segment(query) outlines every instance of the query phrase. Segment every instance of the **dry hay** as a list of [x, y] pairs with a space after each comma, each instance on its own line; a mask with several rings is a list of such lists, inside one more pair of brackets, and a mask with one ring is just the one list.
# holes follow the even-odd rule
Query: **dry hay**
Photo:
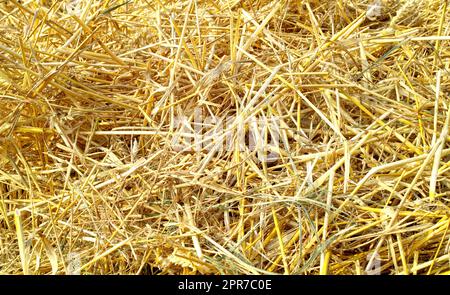
[[[390, 274], [441, 274], [450, 272], [449, 239], [450, 146], [449, 137], [449, 33], [447, 1], [430, 0], [322, 1], [155, 0], [109, 1], [77, 0], [72, 1], [2, 0], [0, 10], [0, 273], [17, 274], [79, 273], [86, 274], [248, 274], [363, 274], [370, 270]], [[192, 122], [198, 110], [213, 117], [234, 119], [228, 131], [232, 132], [253, 118], [267, 122], [272, 116], [279, 119], [262, 141], [278, 134], [282, 143], [271, 152], [278, 156], [275, 162], [260, 161], [257, 151], [239, 145], [240, 137], [231, 137], [231, 149], [175, 148], [173, 139], [181, 132], [176, 120], [184, 115]], [[206, 134], [206, 123], [198, 131]], [[218, 140], [217, 136], [209, 135], [205, 138]]]

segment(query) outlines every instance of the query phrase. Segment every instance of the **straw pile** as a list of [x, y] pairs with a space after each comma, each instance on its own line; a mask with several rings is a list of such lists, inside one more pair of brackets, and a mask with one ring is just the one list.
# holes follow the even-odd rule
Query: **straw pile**
[[[146, 0], [69, 1], [35, 0], [3, 0], [0, 7], [0, 273], [15, 274], [277, 274], [442, 274], [450, 272], [449, 236], [450, 170], [449, 120], [450, 64], [448, 12], [447, 1], [427, 0], [330, 1]], [[264, 123], [277, 117], [262, 140], [267, 144], [278, 133], [280, 144], [269, 152], [277, 156], [272, 162], [258, 159], [259, 152], [242, 145], [239, 137], [232, 136], [229, 149], [194, 148], [194, 142], [178, 148], [172, 143], [181, 130], [176, 118], [185, 117], [191, 124], [198, 110], [210, 117], [233, 119], [226, 132], [232, 132], [254, 117]], [[212, 124], [200, 124], [199, 133], [206, 135]], [[205, 136], [206, 140], [218, 140], [216, 135]]]

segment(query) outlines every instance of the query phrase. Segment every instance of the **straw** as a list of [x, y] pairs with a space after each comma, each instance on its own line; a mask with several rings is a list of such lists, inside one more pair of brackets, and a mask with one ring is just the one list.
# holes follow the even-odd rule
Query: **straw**
[[62, 1], [12, 0], [0, 2], [0, 273], [7, 274], [373, 274], [449, 274], [450, 135], [449, 14], [447, 1], [417, 0], [305, 1], [212, 1], [82, 0]]

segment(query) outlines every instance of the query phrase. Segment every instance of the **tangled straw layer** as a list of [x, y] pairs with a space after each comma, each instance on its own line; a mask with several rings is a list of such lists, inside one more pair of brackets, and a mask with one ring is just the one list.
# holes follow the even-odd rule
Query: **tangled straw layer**
[[[440, 274], [449, 272], [449, 165], [449, 36], [447, 1], [422, 7], [419, 22], [397, 21], [395, 12], [379, 19], [365, 17], [371, 1], [220, 1], [204, 0], [172, 1], [27, 1], [9, 0], [0, 5], [0, 273], [167, 274], [261, 274], [272, 273], [299, 274], [360, 274], [368, 272], [395, 274]], [[210, 134], [211, 124], [194, 124], [196, 111], [215, 118], [233, 118], [225, 133], [230, 134], [252, 118], [267, 123], [273, 116], [279, 120], [262, 137], [266, 144], [278, 133], [281, 144], [272, 150], [277, 161], [260, 161], [257, 151], [241, 145], [239, 136], [229, 136], [231, 149], [194, 148], [192, 141], [178, 150], [172, 143], [178, 134], [202, 134], [214, 143], [219, 137]], [[187, 118], [187, 130], [176, 123], [179, 117]], [[401, 6], [397, 19], [407, 10]]]

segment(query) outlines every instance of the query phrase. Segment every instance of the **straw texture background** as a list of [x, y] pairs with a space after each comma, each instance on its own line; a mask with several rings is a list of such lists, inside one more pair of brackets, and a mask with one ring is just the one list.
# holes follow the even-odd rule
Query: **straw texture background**
[[[442, 274], [450, 272], [449, 234], [450, 157], [449, 130], [450, 55], [447, 1], [419, 0], [395, 1], [275, 1], [203, 0], [65, 1], [9, 0], [0, 2], [0, 274], [256, 274], [363, 274], [371, 271], [388, 274]], [[193, 120], [195, 110], [220, 118], [233, 116], [238, 124], [252, 117], [264, 120], [277, 116], [280, 143], [277, 162], [260, 162], [254, 151], [239, 148], [238, 138], [232, 137], [232, 150], [178, 150], [171, 144], [178, 129], [175, 119], [181, 115]]]

